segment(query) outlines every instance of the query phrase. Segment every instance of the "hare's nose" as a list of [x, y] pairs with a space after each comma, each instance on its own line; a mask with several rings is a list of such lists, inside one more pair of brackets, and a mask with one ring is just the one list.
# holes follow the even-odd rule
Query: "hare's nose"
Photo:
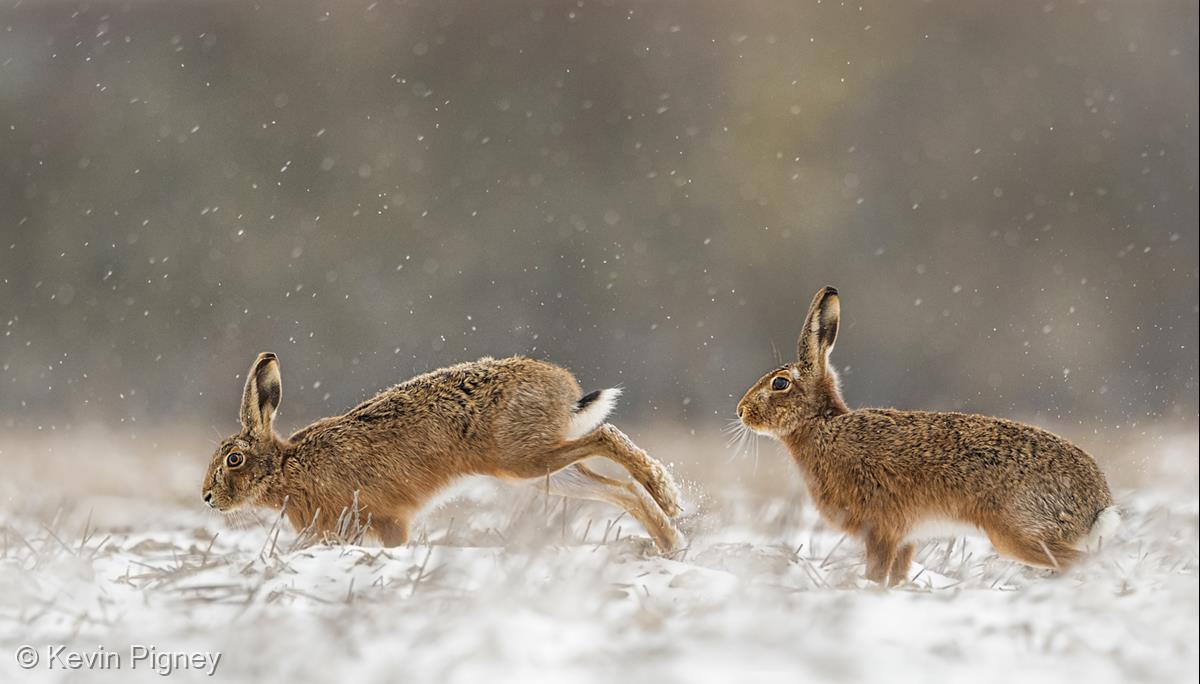
[[213, 494], [211, 490], [205, 492], [203, 496], [205, 503], [211, 506], [212, 502]]
[[743, 407], [739, 406], [738, 406], [736, 410], [737, 417], [740, 419], [743, 415], [744, 411]]

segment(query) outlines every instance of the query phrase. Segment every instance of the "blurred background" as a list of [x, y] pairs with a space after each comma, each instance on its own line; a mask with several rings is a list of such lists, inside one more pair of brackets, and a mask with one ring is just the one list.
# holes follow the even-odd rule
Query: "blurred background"
[[334, 413], [413, 373], [484, 355], [525, 354], [569, 366], [587, 387], [625, 386], [617, 423], [706, 436], [724, 425], [743, 390], [780, 358], [789, 359], [808, 300], [825, 283], [842, 293], [843, 325], [835, 354], [849, 404], [975, 411], [1038, 421], [1113, 459], [1133, 452], [1124, 442], [1197, 431], [1197, 8], [1195, 2], [393, 2], [3, 2], [0, 17], [0, 430], [0, 459], [36, 465], [49, 448], [15, 446], [99, 434], [186, 457], [198, 473], [217, 433], [233, 432], [243, 374], [257, 351], [277, 351], [283, 370], [282, 430]]

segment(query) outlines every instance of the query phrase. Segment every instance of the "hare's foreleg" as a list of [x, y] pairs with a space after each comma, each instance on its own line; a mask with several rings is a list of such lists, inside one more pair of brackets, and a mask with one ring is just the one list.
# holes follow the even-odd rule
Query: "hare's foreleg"
[[621, 465], [643, 486], [666, 516], [674, 519], [681, 511], [680, 498], [677, 487], [670, 475], [660, 463], [634, 444], [628, 437], [614, 426], [606, 423], [584, 437], [571, 443], [590, 452], [589, 455], [605, 457]]
[[911, 543], [907, 543], [898, 548], [889, 573], [889, 586], [896, 586], [907, 581], [913, 555], [915, 551], [915, 546]]
[[672, 522], [648, 496], [634, 483], [609, 478], [593, 471], [582, 464], [576, 463], [552, 475], [549, 479], [551, 493], [567, 497], [600, 501], [609, 503], [625, 510], [649, 533], [660, 550], [664, 552], [672, 552], [679, 545], [679, 535]]
[[865, 537], [866, 555], [866, 578], [881, 585], [886, 585], [897, 556], [898, 540], [881, 530], [873, 529], [866, 531]]

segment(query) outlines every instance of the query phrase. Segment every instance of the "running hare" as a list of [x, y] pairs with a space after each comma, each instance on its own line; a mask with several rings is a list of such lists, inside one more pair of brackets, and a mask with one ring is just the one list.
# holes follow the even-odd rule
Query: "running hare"
[[[341, 416], [321, 419], [283, 440], [271, 428], [282, 394], [277, 356], [262, 352], [248, 371], [240, 412], [242, 431], [222, 442], [213, 457], [202, 486], [203, 500], [223, 512], [245, 505], [282, 507], [286, 498], [286, 515], [297, 530], [312, 524], [318, 533], [331, 531], [340, 513], [352, 505], [355, 495], [371, 521], [371, 530], [387, 547], [406, 543], [410, 519], [435, 493], [462, 475], [483, 474], [511, 480], [547, 480], [552, 493], [609, 502], [627, 510], [648, 531], [661, 551], [672, 551], [680, 539], [671, 519], [679, 513], [678, 493], [668, 472], [612, 425], [604, 422], [620, 392], [612, 388], [583, 395], [573, 375], [558, 366], [525, 358], [483, 359], [429, 372], [387, 389]], [[623, 466], [640, 485], [602, 476], [578, 462], [592, 456], [603, 456]]]
[[876, 409], [849, 410], [841, 397], [837, 376], [827, 360], [837, 337], [840, 313], [838, 292], [826, 286], [813, 298], [798, 343], [798, 360], [765, 374], [740, 400], [736, 413], [744, 426], [784, 442], [800, 468], [815, 506], [829, 523], [865, 541], [868, 579], [893, 585], [906, 580], [916, 540], [939, 525], [970, 526], [983, 530], [998, 551], [1030, 565], [1064, 569], [1115, 531], [1120, 518], [1103, 475], [1091, 457], [1061, 437], [1028, 425], [985, 416]]

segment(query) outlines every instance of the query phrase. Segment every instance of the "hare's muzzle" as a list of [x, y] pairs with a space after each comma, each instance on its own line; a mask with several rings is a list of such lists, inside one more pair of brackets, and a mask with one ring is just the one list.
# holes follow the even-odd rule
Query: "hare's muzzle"
[[746, 407], [746, 396], [743, 396], [737, 403], [735, 411], [736, 415], [739, 420], [743, 418], [745, 413]]
[[209, 490], [203, 493], [203, 498], [204, 502], [210, 507], [214, 507], [212, 502], [213, 498], [213, 491]]

